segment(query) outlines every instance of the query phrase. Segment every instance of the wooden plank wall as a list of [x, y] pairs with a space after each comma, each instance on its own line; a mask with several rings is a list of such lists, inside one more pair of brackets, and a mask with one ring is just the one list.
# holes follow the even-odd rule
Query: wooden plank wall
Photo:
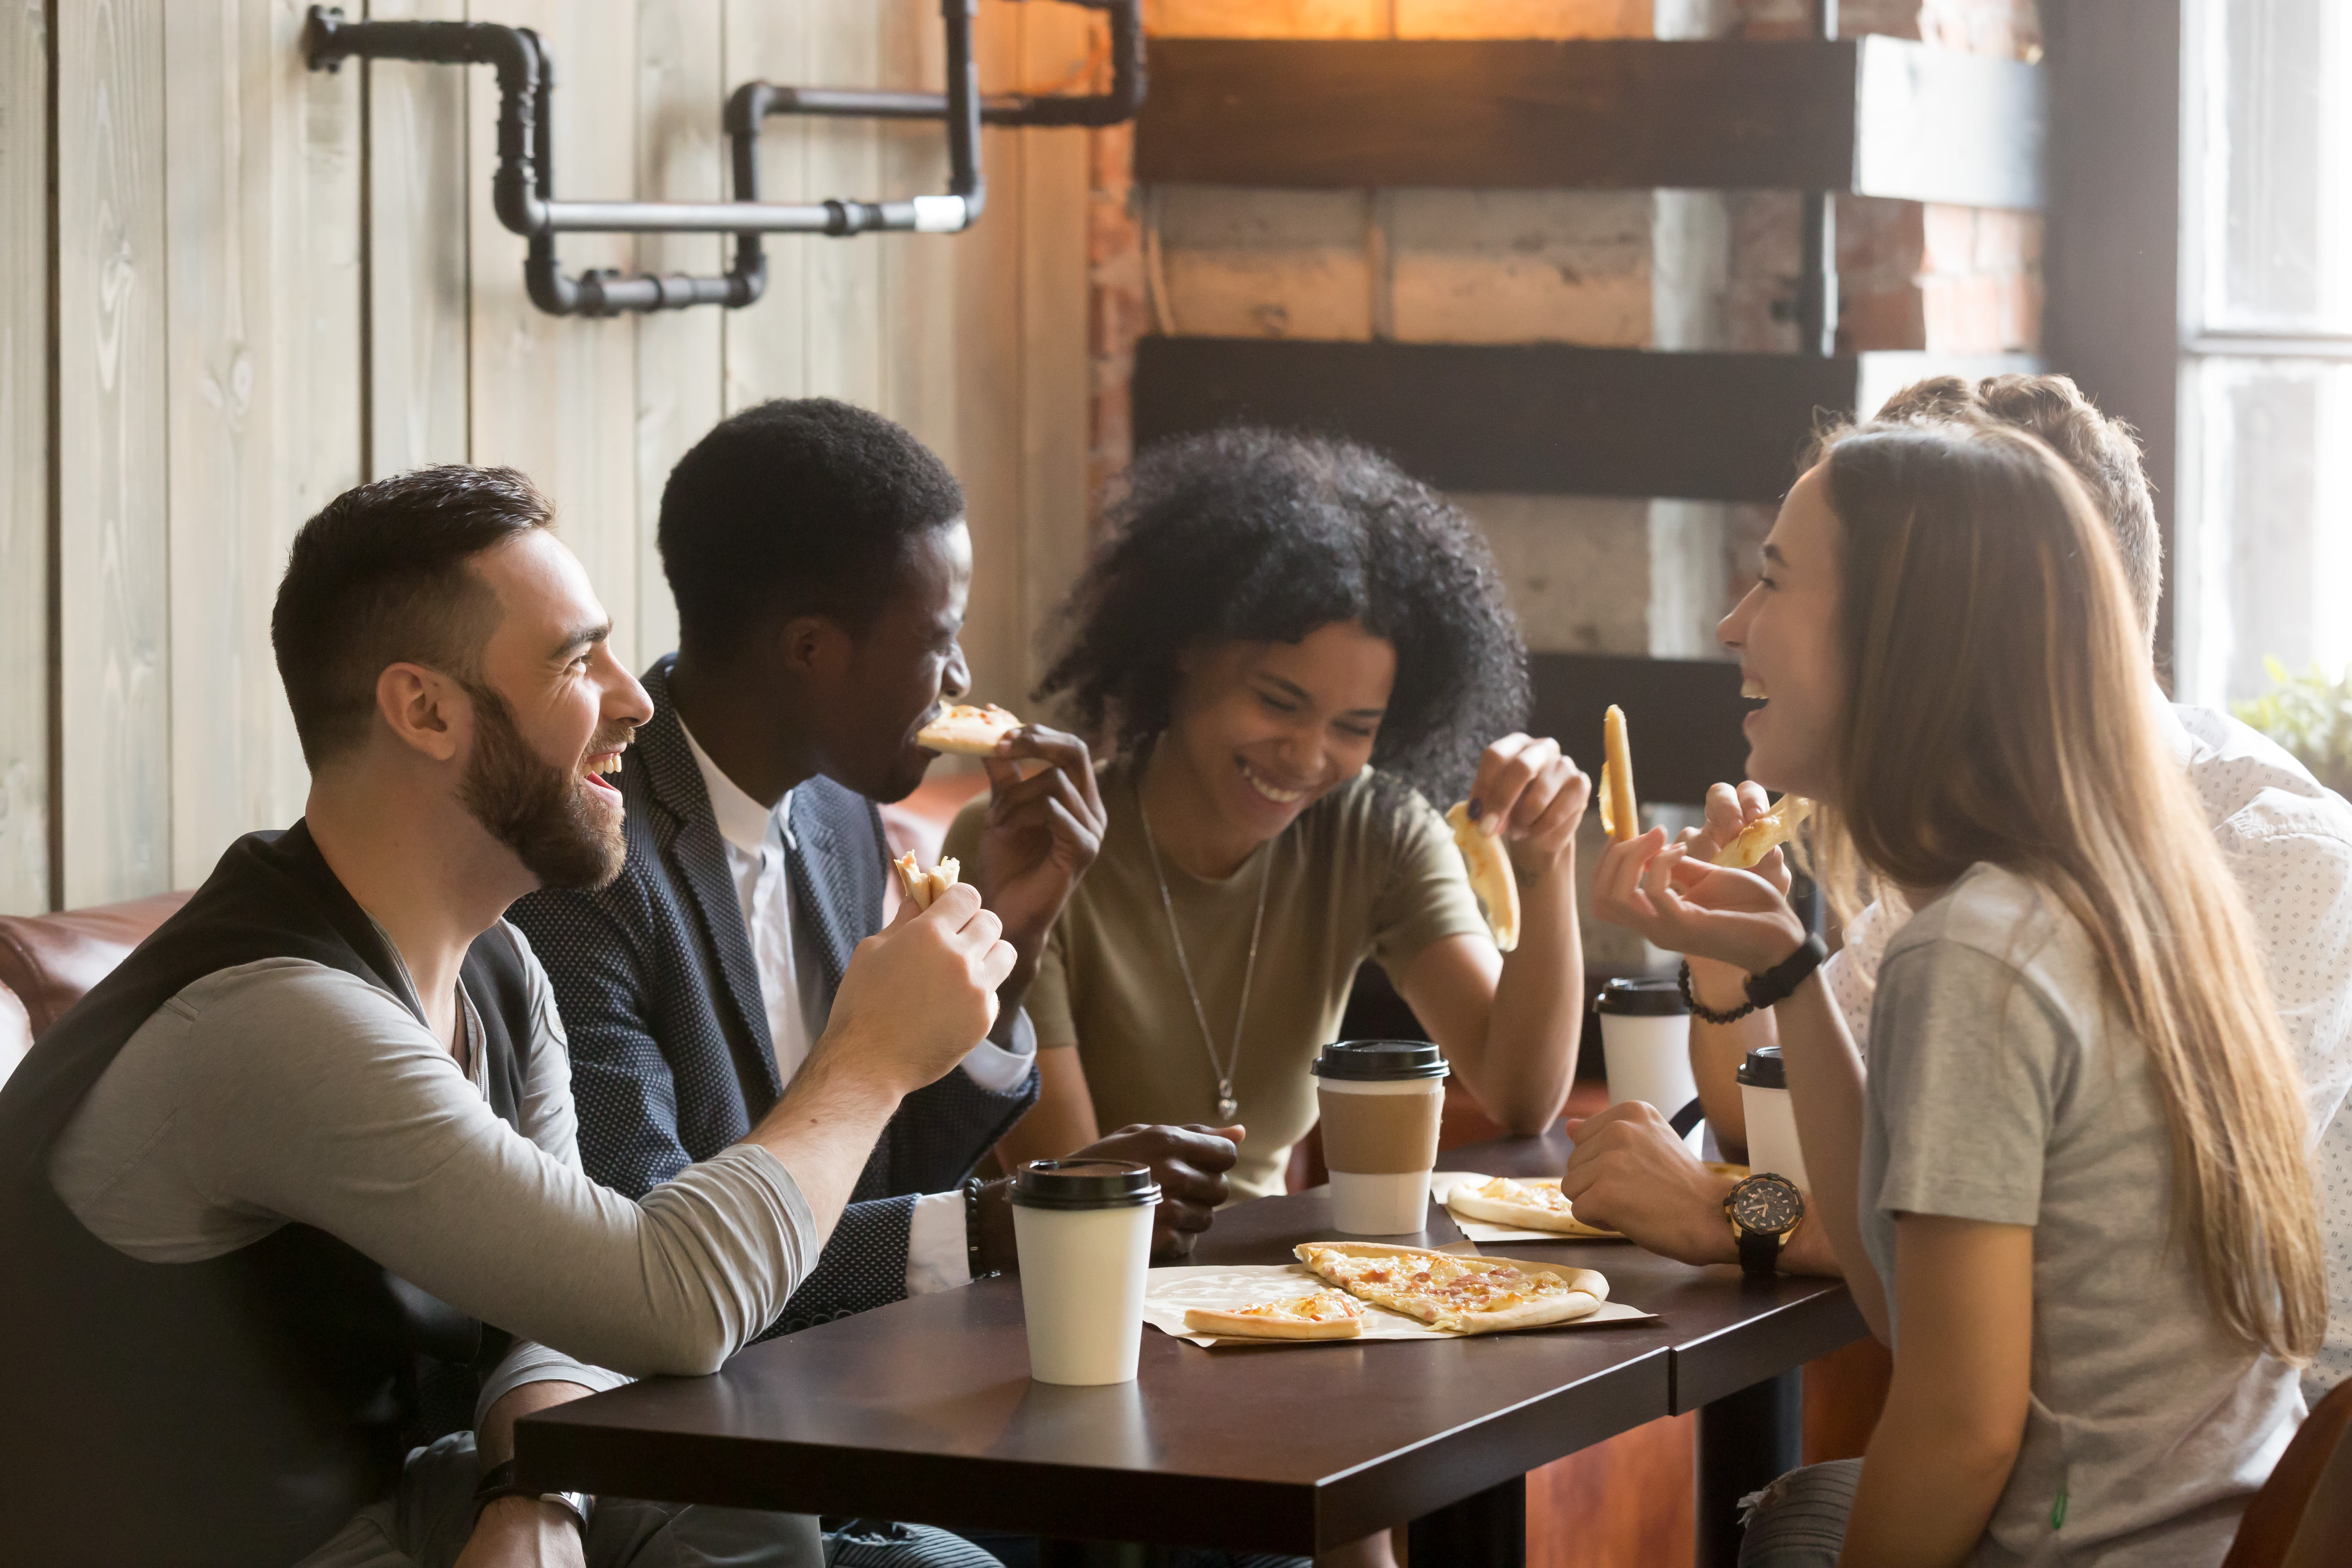
[[50, 290], [48, 139], [50, 16], [46, 0], [0, 5], [0, 911], [45, 908], [51, 897], [49, 637], [50, 523]]
[[[833, 395], [890, 413], [931, 444], [965, 477], [979, 554], [968, 644], [981, 691], [1010, 701], [1031, 684], [1038, 623], [1074, 572], [1086, 531], [1085, 132], [989, 131], [990, 210], [971, 235], [770, 240], [770, 288], [758, 306], [603, 321], [545, 317], [523, 295], [523, 246], [489, 212], [496, 93], [488, 70], [388, 63], [314, 75], [300, 61], [301, 0], [8, 0], [0, 6], [0, 912], [87, 904], [194, 883], [236, 834], [298, 816], [307, 782], [268, 645], [268, 613], [289, 539], [303, 519], [348, 484], [439, 460], [515, 464], [541, 483], [615, 619], [620, 651], [639, 664], [673, 646], [677, 623], [653, 542], [661, 487], [675, 459], [723, 414], [776, 395]], [[368, 16], [506, 22], [538, 28], [556, 60], [555, 184], [561, 195], [710, 199], [729, 194], [720, 113], [728, 90], [749, 78], [835, 85], [937, 85], [943, 56], [933, 0], [368, 0]], [[877, 197], [943, 188], [947, 159], [938, 126], [771, 121], [762, 142], [769, 193]], [[985, 86], [1049, 88], [1086, 73], [1094, 23], [1075, 9], [985, 0], [980, 20]], [[726, 261], [717, 237], [569, 237], [567, 266], [714, 272]]]

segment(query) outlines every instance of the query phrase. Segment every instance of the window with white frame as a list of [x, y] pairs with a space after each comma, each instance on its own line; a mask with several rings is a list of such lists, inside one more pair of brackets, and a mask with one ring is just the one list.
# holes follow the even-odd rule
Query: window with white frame
[[2214, 706], [2263, 692], [2269, 658], [2298, 672], [2316, 664], [2334, 678], [2352, 663], [2352, 4], [2345, 0], [2194, 0], [2186, 9], [2184, 103], [2182, 445], [2175, 562], [2176, 683], [2182, 700]]

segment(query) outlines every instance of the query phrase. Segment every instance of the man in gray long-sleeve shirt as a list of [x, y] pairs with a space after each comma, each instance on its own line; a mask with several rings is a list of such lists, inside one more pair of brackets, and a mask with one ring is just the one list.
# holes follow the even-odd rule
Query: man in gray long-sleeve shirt
[[[897, 1100], [954, 1066], [989, 1029], [1012, 952], [971, 892], [950, 897], [861, 946], [804, 1071], [745, 1140], [630, 1203], [580, 1173], [562, 1034], [539, 963], [500, 913], [534, 886], [593, 884], [619, 864], [619, 800], [604, 779], [650, 705], [606, 648], [607, 619], [536, 491], [511, 471], [441, 468], [377, 482], [339, 497], [298, 536], [272, 629], [313, 783], [303, 823], [235, 845], [194, 900], [40, 1041], [0, 1094], [0, 1228], [25, 1244], [0, 1290], [0, 1373], [57, 1449], [0, 1469], [0, 1558], [65, 1564], [131, 1561], [262, 1563], [635, 1563], [652, 1547], [688, 1561], [692, 1510], [539, 1500], [506, 1485], [513, 1418], [633, 1375], [709, 1373], [770, 1321], [813, 1263]], [[478, 1438], [449, 1436], [400, 1462], [394, 1439], [417, 1432], [419, 1353], [481, 1373]], [[707, 1550], [736, 1563], [814, 1563], [811, 1521], [711, 1516]]]

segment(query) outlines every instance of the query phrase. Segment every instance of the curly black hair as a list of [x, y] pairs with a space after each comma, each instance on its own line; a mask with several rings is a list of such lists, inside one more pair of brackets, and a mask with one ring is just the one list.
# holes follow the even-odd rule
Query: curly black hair
[[1137, 458], [1109, 513], [1108, 531], [1060, 616], [1066, 642], [1035, 695], [1042, 700], [1066, 692], [1093, 738], [1131, 751], [1167, 727], [1176, 690], [1180, 650], [1225, 640], [1297, 642], [1324, 625], [1354, 621], [1397, 649], [1397, 681], [1371, 756], [1375, 766], [1439, 801], [1460, 795], [1488, 742], [1524, 724], [1528, 700], [1524, 645], [1485, 540], [1460, 510], [1377, 453], [1349, 442], [1241, 426], [1155, 444]]

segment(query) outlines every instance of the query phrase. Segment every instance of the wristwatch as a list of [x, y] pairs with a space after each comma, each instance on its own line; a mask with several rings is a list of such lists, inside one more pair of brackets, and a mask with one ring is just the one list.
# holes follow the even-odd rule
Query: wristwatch
[[1722, 1204], [1723, 1209], [1735, 1235], [1740, 1266], [1749, 1275], [1769, 1276], [1776, 1272], [1779, 1255], [1805, 1215], [1803, 1194], [1792, 1182], [1774, 1173], [1754, 1173], [1736, 1184]]
[[483, 1473], [474, 1495], [474, 1516], [478, 1521], [480, 1512], [491, 1503], [508, 1497], [530, 1497], [564, 1510], [585, 1536], [593, 1499], [587, 1494], [577, 1492], [533, 1492], [515, 1483], [516, 1462], [508, 1458]]

